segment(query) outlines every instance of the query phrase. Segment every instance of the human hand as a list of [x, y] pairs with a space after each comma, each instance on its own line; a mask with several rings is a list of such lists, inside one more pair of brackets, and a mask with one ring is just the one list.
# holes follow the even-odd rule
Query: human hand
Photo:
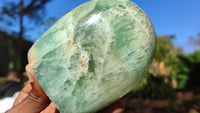
[[[51, 102], [48, 97], [43, 90], [40, 85], [33, 73], [29, 65], [26, 66], [26, 71], [28, 75], [29, 79], [29, 80], [25, 86], [21, 91], [14, 103], [13, 107], [5, 113], [59, 113], [59, 112], [56, 108]], [[98, 113], [122, 113], [124, 109], [124, 106], [122, 102], [120, 101], [116, 101], [116, 102], [109, 106], [103, 110]]]

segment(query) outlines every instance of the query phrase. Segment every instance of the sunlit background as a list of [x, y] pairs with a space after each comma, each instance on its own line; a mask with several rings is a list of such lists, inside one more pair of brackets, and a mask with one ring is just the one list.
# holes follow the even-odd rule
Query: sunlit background
[[[134, 90], [122, 99], [125, 103], [126, 107], [125, 113], [149, 113], [167, 113], [171, 112], [176, 113], [196, 113], [200, 112], [200, 0], [131, 0], [135, 3], [149, 16], [155, 28], [158, 42], [156, 54], [152, 64], [149, 69], [145, 74], [144, 77]], [[26, 82], [27, 78], [24, 68], [27, 63], [27, 51], [36, 40], [54, 23], [67, 13], [76, 7], [90, 0], [24, 0], [23, 5], [23, 9], [20, 10], [20, 2], [23, 0], [0, 0], [0, 78], [0, 82], [3, 84], [6, 80], [6, 76], [10, 70], [19, 72], [22, 86]], [[20, 11], [24, 11], [24, 14], [20, 16]], [[23, 20], [19, 20], [23, 18]]]

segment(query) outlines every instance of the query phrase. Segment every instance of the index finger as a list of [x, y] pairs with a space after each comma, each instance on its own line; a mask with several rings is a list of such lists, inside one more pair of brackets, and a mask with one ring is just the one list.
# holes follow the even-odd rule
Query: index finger
[[32, 89], [31, 84], [30, 86], [30, 81], [28, 81], [24, 87], [20, 92], [15, 101], [13, 105], [13, 107], [17, 105], [18, 104], [27, 97], [29, 93]]

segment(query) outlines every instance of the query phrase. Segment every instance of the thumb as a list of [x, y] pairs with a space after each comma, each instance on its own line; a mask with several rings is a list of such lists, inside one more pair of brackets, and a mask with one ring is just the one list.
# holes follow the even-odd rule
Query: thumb
[[38, 81], [33, 73], [32, 69], [31, 69], [30, 65], [27, 65], [26, 68], [25, 68], [29, 78], [30, 83], [32, 87], [32, 89], [31, 93], [33, 93], [33, 95], [37, 97], [42, 99], [44, 101], [49, 101], [49, 98], [48, 97], [40, 85]]

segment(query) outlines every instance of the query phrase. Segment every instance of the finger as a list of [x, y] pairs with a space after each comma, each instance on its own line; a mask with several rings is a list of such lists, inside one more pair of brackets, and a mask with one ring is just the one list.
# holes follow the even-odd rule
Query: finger
[[44, 97], [47, 98], [46, 94], [45, 93], [40, 85], [38, 81], [33, 73], [31, 68], [30, 65], [27, 65], [26, 67], [26, 71], [29, 78], [30, 84], [31, 84], [33, 93], [35, 93], [36, 96], [44, 98]]
[[98, 113], [122, 113], [124, 110], [124, 103], [123, 105], [122, 101], [119, 100], [115, 102], [100, 112]]
[[[20, 103], [16, 102], [16, 106], [12, 107], [13, 108], [9, 110], [5, 113], [39, 113], [45, 109], [50, 103], [50, 101], [49, 99], [44, 92], [39, 83], [35, 77], [29, 65], [27, 65], [26, 68], [27, 73], [29, 77], [29, 81], [24, 90], [24, 91], [28, 91], [29, 92], [28, 95], [21, 100], [18, 101], [22, 101]], [[31, 88], [26, 89], [29, 85], [29, 88], [31, 85]], [[22, 97], [24, 93], [25, 95], [25, 92], [20, 94], [22, 94]]]
[[31, 91], [33, 86], [34, 87], [34, 91], [36, 92], [36, 94], [44, 95], [39, 93], [42, 93], [40, 92], [45, 93], [41, 91], [43, 91], [41, 87], [37, 85], [39, 84], [32, 71], [29, 64], [28, 66], [27, 64], [26, 69], [25, 67], [29, 80], [24, 87], [20, 92], [15, 101], [13, 105], [13, 107], [20, 103], [20, 102], [26, 98]]
[[15, 101], [13, 105], [13, 107], [17, 105], [18, 104], [27, 97], [29, 93], [32, 89], [32, 88], [29, 81], [28, 81], [24, 87], [20, 92]]
[[26, 65], [25, 69], [29, 79], [30, 83], [33, 83], [33, 77], [31, 68], [29, 64], [27, 65]]
[[49, 105], [50, 101], [48, 97], [43, 90], [38, 81], [33, 73], [32, 69], [31, 69], [30, 65], [27, 65], [25, 69], [26, 69], [27, 75], [29, 76], [29, 80], [32, 87], [32, 89], [30, 93], [29, 92], [29, 97], [31, 97], [35, 98], [39, 100], [38, 102], [43, 103], [48, 103]]

